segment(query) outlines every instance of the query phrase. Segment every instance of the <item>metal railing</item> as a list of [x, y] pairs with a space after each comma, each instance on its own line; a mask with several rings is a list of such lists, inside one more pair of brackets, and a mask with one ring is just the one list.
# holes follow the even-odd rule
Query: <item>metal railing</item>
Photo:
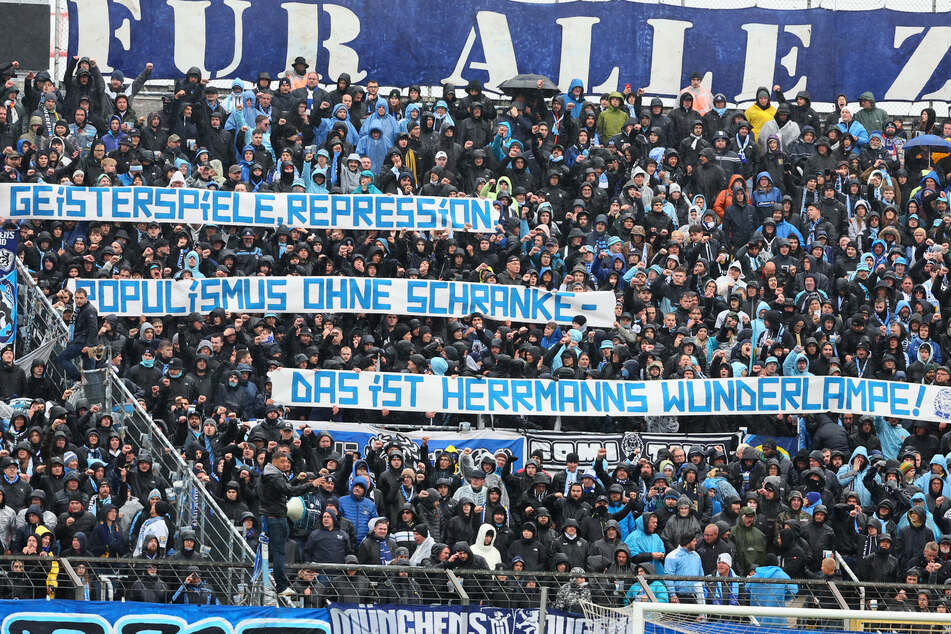
[[[318, 607], [331, 603], [447, 605], [488, 605], [504, 608], [537, 608], [546, 599], [553, 605], [559, 588], [571, 580], [569, 573], [499, 571], [408, 567], [396, 565], [380, 566], [305, 563], [288, 565], [287, 572], [298, 595], [292, 602], [296, 607]], [[796, 585], [796, 592], [785, 596], [783, 606], [822, 610], [917, 610], [917, 594], [923, 590], [929, 591], [931, 611], [940, 599], [951, 598], [951, 586], [841, 581], [764, 579], [753, 577], [716, 578], [712, 577], [638, 576], [631, 574], [585, 573], [593, 604], [619, 607], [636, 601], [651, 600], [669, 601], [677, 589], [695, 587], [707, 604], [761, 605], [759, 597], [781, 585]], [[186, 560], [94, 559], [61, 561], [75, 569], [81, 563], [86, 565], [91, 578], [98, 582], [104, 600], [171, 600], [175, 592], [187, 581], [193, 567], [197, 568], [201, 586], [223, 605], [261, 605], [263, 598], [251, 584], [252, 565], [242, 562], [219, 562], [196, 558]], [[77, 587], [61, 571], [58, 597], [67, 596], [67, 589]], [[24, 558], [0, 557], [0, 595], [3, 590], [3, 575], [10, 562]], [[718, 599], [715, 584], [719, 581], [735, 586], [735, 597], [721, 591]]]
[[108, 373], [105, 379], [106, 390], [110, 390], [118, 407], [112, 407], [117, 420], [125, 431], [124, 442], [130, 442], [138, 450], [145, 450], [170, 478], [171, 490], [166, 497], [176, 508], [179, 527], [188, 527], [195, 531], [206, 555], [220, 561], [253, 561], [254, 552], [211, 495], [194, 471], [138, 402], [112, 368], [108, 368]]
[[67, 599], [78, 598], [75, 591], [78, 586], [78, 579], [72, 566], [64, 559], [48, 556], [26, 555], [12, 555], [8, 556], [0, 556], [0, 599], [42, 599], [63, 598]]
[[[207, 555], [222, 561], [253, 561], [254, 552], [224, 513], [190, 467], [130, 391], [110, 364], [93, 370], [83, 371], [85, 381], [70, 397], [74, 403], [82, 398], [88, 399], [90, 405], [97, 403], [112, 414], [123, 442], [131, 444], [136, 451], [146, 451], [163, 474], [167, 475], [172, 487], [165, 494], [175, 508], [178, 525], [194, 530]], [[37, 285], [28, 269], [18, 259], [18, 357], [53, 341], [52, 359], [66, 346], [69, 331], [60, 314]], [[50, 374], [62, 388], [69, 387], [65, 374], [54, 361], [46, 364]]]
[[[66, 345], [69, 331], [60, 314], [36, 284], [29, 270], [18, 258], [16, 262], [18, 277], [17, 337], [15, 343], [15, 356], [19, 359], [48, 344], [52, 344], [51, 359], [55, 357]], [[47, 365], [49, 373], [57, 380], [59, 385], [63, 385], [66, 379], [61, 369], [54, 362]]]

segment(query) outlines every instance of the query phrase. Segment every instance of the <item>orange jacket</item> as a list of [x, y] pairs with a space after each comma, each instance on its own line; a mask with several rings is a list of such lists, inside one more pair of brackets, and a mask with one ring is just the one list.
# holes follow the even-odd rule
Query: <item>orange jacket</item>
[[736, 183], [739, 183], [745, 187], [745, 181], [741, 174], [734, 174], [730, 179], [726, 188], [719, 192], [712, 207], [722, 221], [726, 208], [732, 204], [732, 192]]

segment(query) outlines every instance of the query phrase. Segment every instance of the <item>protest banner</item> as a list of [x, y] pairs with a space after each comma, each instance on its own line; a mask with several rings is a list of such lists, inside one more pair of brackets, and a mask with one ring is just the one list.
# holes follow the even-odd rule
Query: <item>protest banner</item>
[[537, 323], [555, 322], [568, 325], [578, 315], [586, 317], [588, 326], [607, 327], [614, 324], [616, 296], [610, 291], [583, 292], [554, 291], [522, 286], [434, 280], [394, 278], [308, 277], [237, 277], [172, 280], [138, 279], [73, 279], [68, 281], [68, 289], [84, 288], [100, 315], [133, 316], [207, 314], [219, 308], [232, 312], [401, 314], [415, 316], [464, 317], [477, 312], [492, 320]]
[[276, 228], [280, 225], [312, 229], [401, 230], [433, 230], [450, 229], [457, 231], [494, 232], [499, 218], [490, 201], [473, 198], [452, 198], [419, 196], [310, 194], [302, 193], [244, 192], [202, 189], [147, 187], [90, 188], [34, 183], [0, 184], [0, 217], [16, 220], [26, 219], [145, 223], [205, 225], [210, 224]]
[[280, 368], [270, 373], [275, 400], [291, 407], [332, 407], [454, 413], [532, 416], [676, 416], [776, 414], [813, 414], [821, 412], [848, 412], [878, 416], [891, 416], [941, 422], [951, 422], [951, 388], [878, 380], [839, 377], [813, 376], [640, 381], [517, 379], [482, 377], [452, 377], [431, 375]]
[[693, 447], [699, 447], [703, 452], [720, 445], [727, 453], [736, 448], [740, 440], [741, 432], [712, 434], [658, 434], [631, 432], [608, 434], [583, 433], [533, 432], [525, 433], [525, 452], [528, 457], [538, 450], [542, 453], [543, 467], [547, 470], [563, 470], [566, 466], [566, 458], [569, 453], [577, 453], [579, 458], [579, 468], [585, 470], [591, 467], [601, 447], [607, 450], [607, 462], [613, 466], [627, 459], [635, 460], [645, 456], [655, 463], [661, 450], [677, 445], [687, 452]]
[[[625, 82], [647, 87], [649, 94], [676, 95], [696, 69], [730, 101], [751, 100], [757, 87], [780, 84], [788, 96], [807, 88], [815, 102], [833, 102], [838, 91], [852, 98], [869, 89], [877, 100], [947, 100], [951, 65], [945, 3], [897, 1], [866, 3], [766, 0], [735, 2], [672, 2], [659, 0], [576, 2], [557, 0], [458, 0], [449, 7], [438, 0], [410, 0], [400, 3], [398, 19], [371, 0], [339, 2], [222, 2], [73, 0], [65, 4], [69, 12], [68, 54], [96, 58], [104, 74], [117, 67], [130, 79], [154, 62], [153, 78], [179, 79], [194, 65], [206, 79], [253, 78], [262, 70], [276, 77], [290, 68], [298, 55], [331, 86], [343, 72], [355, 83], [378, 78], [388, 86], [438, 86], [450, 83], [460, 87], [475, 78], [491, 89], [520, 72], [545, 74], [564, 90], [578, 77], [593, 96], [621, 89]], [[395, 55], [390, 42], [426, 42], [426, 46], [406, 46]]]

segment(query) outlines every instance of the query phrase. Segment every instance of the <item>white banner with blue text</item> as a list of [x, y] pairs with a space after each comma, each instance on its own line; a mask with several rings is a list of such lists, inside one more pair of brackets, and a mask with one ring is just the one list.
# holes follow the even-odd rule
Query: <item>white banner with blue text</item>
[[551, 416], [670, 416], [780, 414], [839, 412], [951, 422], [951, 388], [880, 380], [813, 376], [643, 381], [518, 379], [479, 377], [451, 377], [431, 375], [280, 368], [270, 373], [274, 401], [293, 407], [330, 407], [475, 414]]
[[490, 200], [471, 198], [453, 198], [418, 196], [309, 194], [305, 193], [239, 192], [203, 189], [140, 187], [91, 188], [35, 183], [0, 184], [0, 217], [12, 219], [50, 219], [84, 221], [175, 224], [180, 223], [275, 227], [282, 225], [299, 228], [324, 229], [330, 228], [368, 230], [432, 230], [451, 229], [457, 231], [494, 232], [499, 217]]
[[362, 313], [449, 317], [463, 317], [479, 312], [491, 320], [536, 323], [556, 322], [569, 325], [575, 316], [584, 315], [590, 327], [610, 327], [615, 321], [615, 295], [609, 291], [586, 292], [552, 291], [531, 287], [465, 282], [396, 278], [290, 277], [247, 277], [168, 280], [142, 279], [71, 279], [66, 286], [72, 291], [83, 287], [100, 315], [135, 316], [164, 316], [185, 315], [195, 312], [207, 314], [219, 308], [229, 312], [320, 313]]

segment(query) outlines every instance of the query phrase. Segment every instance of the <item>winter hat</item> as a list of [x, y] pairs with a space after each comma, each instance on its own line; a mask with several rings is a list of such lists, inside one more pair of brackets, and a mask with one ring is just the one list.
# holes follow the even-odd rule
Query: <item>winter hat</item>
[[434, 374], [438, 376], [444, 376], [448, 369], [448, 362], [444, 358], [440, 357], [435, 357], [430, 360], [430, 366], [432, 369]]
[[726, 563], [731, 568], [733, 563], [732, 557], [729, 553], [721, 553], [717, 559], [717, 563]]

